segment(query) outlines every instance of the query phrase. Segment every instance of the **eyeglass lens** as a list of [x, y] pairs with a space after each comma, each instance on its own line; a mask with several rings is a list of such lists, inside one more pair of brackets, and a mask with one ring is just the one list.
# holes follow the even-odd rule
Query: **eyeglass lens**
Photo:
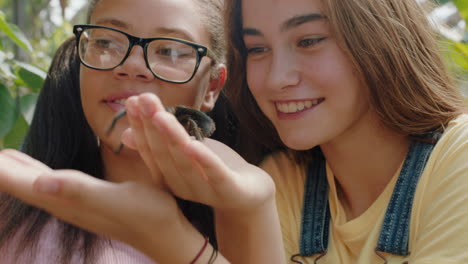
[[[147, 63], [153, 73], [159, 77], [170, 81], [181, 82], [190, 79], [194, 72], [197, 64], [197, 52], [195, 48], [185, 43], [176, 40], [158, 39], [149, 43], [146, 48]], [[88, 66], [98, 69], [105, 70], [114, 68], [122, 63], [126, 56], [130, 45], [130, 42], [126, 35], [113, 30], [101, 28], [90, 28], [81, 33], [79, 44], [79, 52], [81, 60]]]

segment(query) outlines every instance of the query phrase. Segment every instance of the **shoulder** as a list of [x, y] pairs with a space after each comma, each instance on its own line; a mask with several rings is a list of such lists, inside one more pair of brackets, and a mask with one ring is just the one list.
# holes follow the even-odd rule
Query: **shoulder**
[[447, 263], [447, 255], [455, 263], [467, 263], [468, 257], [464, 250], [468, 247], [468, 241], [465, 237], [468, 231], [468, 115], [462, 115], [449, 123], [443, 135], [435, 146], [420, 180], [415, 198], [415, 206], [413, 210], [414, 218], [411, 227], [413, 251], [412, 260], [442, 260], [435, 262]]
[[449, 123], [443, 135], [440, 140], [440, 145], [445, 146], [455, 146], [462, 143], [466, 144], [458, 147], [465, 147], [468, 140], [468, 114], [462, 114], [455, 119], [450, 122]]
[[[443, 215], [447, 214], [451, 214], [464, 211], [468, 211], [468, 115], [462, 115], [449, 123], [444, 133], [435, 146], [427, 163], [418, 185], [415, 201], [421, 213], [427, 214], [425, 216], [426, 220], [429, 214], [434, 214], [430, 217], [435, 217], [439, 214]], [[464, 221], [468, 223], [468, 217]]]
[[434, 148], [428, 163], [428, 170], [433, 172], [432, 174], [443, 176], [441, 175], [451, 174], [459, 169], [463, 169], [463, 173], [459, 176], [467, 176], [468, 170], [468, 114], [464, 114], [451, 121], [448, 125], [439, 141]]

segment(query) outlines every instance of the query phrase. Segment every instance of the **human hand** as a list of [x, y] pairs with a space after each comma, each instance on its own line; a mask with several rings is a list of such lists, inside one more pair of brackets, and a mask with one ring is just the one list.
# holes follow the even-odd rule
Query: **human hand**
[[193, 140], [187, 133], [183, 127], [172, 114], [166, 112], [158, 97], [153, 94], [144, 94], [127, 99], [126, 103], [127, 115], [131, 128], [124, 132], [122, 140], [128, 147], [138, 150], [143, 159], [152, 172], [156, 182], [163, 182], [177, 197], [210, 205], [218, 210], [243, 213], [254, 210], [268, 201], [274, 200], [274, 184], [270, 176], [259, 168], [248, 163], [234, 151], [222, 143], [207, 138], [201, 142]]
[[95, 233], [123, 241], [139, 249], [160, 263], [187, 263], [197, 252], [202, 244], [203, 238], [187, 220], [179, 209], [174, 197], [169, 193], [156, 186], [138, 182], [113, 183], [95, 178], [78, 171], [70, 170], [53, 170], [42, 163], [20, 152], [13, 150], [2, 150], [0, 154], [0, 192], [7, 193], [20, 199], [29, 204], [43, 209], [63, 220]]

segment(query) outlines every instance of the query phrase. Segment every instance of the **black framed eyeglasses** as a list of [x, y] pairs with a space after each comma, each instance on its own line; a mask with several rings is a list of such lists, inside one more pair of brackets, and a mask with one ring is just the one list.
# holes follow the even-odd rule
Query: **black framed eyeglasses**
[[73, 32], [76, 37], [76, 43], [81, 63], [87, 67], [98, 70], [111, 70], [123, 64], [132, 50], [133, 46], [138, 45], [143, 48], [146, 64], [156, 78], [172, 83], [185, 83], [190, 81], [196, 73], [201, 61], [204, 56], [214, 59], [213, 53], [207, 47], [181, 39], [165, 37], [151, 38], [141, 38], [133, 36], [120, 30], [108, 27], [95, 25], [74, 25]]

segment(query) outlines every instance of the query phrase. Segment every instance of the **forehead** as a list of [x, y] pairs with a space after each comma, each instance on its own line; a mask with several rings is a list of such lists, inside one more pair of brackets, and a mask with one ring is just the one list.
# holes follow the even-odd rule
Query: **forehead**
[[198, 10], [197, 1], [191, 0], [100, 0], [96, 7], [91, 15], [90, 24], [99, 24], [119, 28], [131, 34], [141, 37], [155, 37], [168, 32], [177, 31], [183, 32], [189, 36], [186, 37], [178, 36], [198, 43], [205, 44], [208, 39], [208, 34], [204, 27], [201, 14]]
[[320, 0], [246, 0], [242, 0], [242, 21], [244, 27], [260, 28], [269, 27], [278, 27], [286, 21], [294, 17], [302, 16], [312, 14], [318, 14], [322, 13]]

